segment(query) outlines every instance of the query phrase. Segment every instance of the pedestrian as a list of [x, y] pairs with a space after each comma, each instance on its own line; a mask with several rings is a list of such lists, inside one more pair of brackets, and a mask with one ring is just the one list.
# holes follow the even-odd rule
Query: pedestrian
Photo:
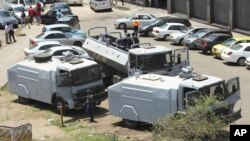
[[124, 4], [124, 0], [121, 0], [122, 4], [123, 6]]
[[125, 23], [123, 28], [125, 36], [126, 36], [127, 32], [127, 25]]
[[154, 5], [157, 9], [159, 6], [159, 0], [154, 0]]
[[137, 36], [138, 35], [139, 21], [138, 20], [134, 20], [133, 22], [134, 30], [134, 35]]
[[33, 8], [32, 7], [31, 5], [30, 8], [28, 10], [28, 15], [30, 19], [29, 18], [29, 22], [32, 26], [33, 22], [33, 19], [35, 15], [35, 12]]
[[13, 41], [16, 42], [16, 40], [14, 34], [13, 23], [10, 23], [9, 26], [9, 34], [10, 44], [12, 41], [12, 37], [13, 39]]
[[149, 7], [153, 7], [154, 3], [154, 0], [149, 0]]
[[37, 1], [36, 6], [36, 10], [35, 14], [36, 12], [36, 17], [37, 25], [40, 25], [41, 21], [40, 17], [41, 15], [42, 10], [40, 1]]
[[64, 16], [61, 12], [60, 8], [56, 13], [56, 18], [57, 20], [62, 17]]
[[26, 16], [25, 20], [27, 26], [28, 24], [29, 30], [30, 28], [30, 17], [28, 16]]
[[133, 44], [138, 44], [139, 42], [138, 36], [135, 36], [133, 32], [132, 34], [132, 38]]
[[23, 28], [24, 24], [25, 24], [26, 27], [26, 22], [25, 18], [26, 20], [26, 15], [24, 11], [24, 8], [21, 13], [21, 23]]
[[88, 114], [89, 118], [89, 122], [96, 122], [94, 121], [93, 106], [93, 95], [91, 94], [91, 90], [90, 90], [86, 93], [88, 93], [86, 103], [85, 107], [86, 105], [86, 111], [84, 111]]
[[5, 34], [6, 44], [10, 44], [9, 39], [9, 24], [8, 22], [5, 26]]

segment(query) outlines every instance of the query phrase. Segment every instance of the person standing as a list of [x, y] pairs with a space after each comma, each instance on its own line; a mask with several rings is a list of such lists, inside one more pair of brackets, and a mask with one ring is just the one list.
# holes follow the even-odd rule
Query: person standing
[[124, 4], [124, 0], [121, 0], [122, 4], [123, 6]]
[[25, 10], [22, 10], [21, 15], [21, 23], [23, 28], [24, 24], [25, 24], [26, 27], [26, 22], [25, 18], [26, 20], [26, 15], [24, 11]]
[[86, 113], [88, 114], [89, 118], [89, 122], [94, 122], [93, 106], [93, 95], [89, 93], [91, 92], [89, 91], [87, 96], [86, 105]]
[[138, 20], [134, 20], [133, 22], [134, 30], [134, 35], [137, 36], [138, 35], [139, 21]]
[[56, 18], [57, 20], [62, 17], [64, 16], [61, 12], [60, 8], [56, 13]]
[[35, 11], [36, 15], [37, 25], [40, 25], [41, 21], [40, 16], [41, 16], [41, 12], [42, 10], [40, 1], [39, 0], [36, 4], [36, 13]]
[[125, 23], [123, 28], [125, 36], [127, 35], [127, 25]]
[[31, 5], [29, 9], [28, 10], [29, 22], [32, 26], [33, 22], [33, 19], [35, 15], [35, 12], [33, 8], [32, 7]]
[[11, 43], [12, 41], [12, 37], [13, 39], [13, 41], [16, 42], [16, 40], [14, 34], [13, 23], [10, 23], [9, 26], [9, 37]]
[[10, 44], [9, 39], [9, 24], [8, 22], [5, 26], [5, 34], [6, 44]]

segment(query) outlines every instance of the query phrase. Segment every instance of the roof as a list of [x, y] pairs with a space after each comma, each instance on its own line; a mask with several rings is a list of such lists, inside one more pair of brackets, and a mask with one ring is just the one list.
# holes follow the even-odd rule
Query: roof
[[20, 4], [7, 3], [5, 3], [6, 6], [13, 7], [13, 8], [16, 7], [24, 7], [24, 5]]
[[179, 25], [186, 26], [184, 24], [180, 23], [165, 23], [169, 26], [174, 25]]
[[64, 33], [61, 31], [48, 31], [43, 33], [45, 34], [43, 35], [46, 35], [56, 33]]
[[52, 25], [47, 25], [44, 27], [49, 28], [62, 27], [69, 27], [69, 25], [65, 24], [50, 24]]
[[237, 36], [239, 37], [233, 37], [233, 39], [237, 40], [235, 41], [246, 40], [250, 40], [250, 37], [248, 36]]
[[56, 41], [41, 41], [43, 42], [39, 42], [38, 41], [37, 46], [42, 45], [55, 44], [62, 44], [60, 42]]
[[159, 45], [157, 46], [153, 46], [143, 47], [131, 49], [129, 51], [130, 53], [138, 55], [146, 55], [159, 53], [160, 54], [165, 53], [170, 51], [172, 50], [163, 46], [159, 46]]
[[239, 43], [239, 45], [246, 46], [250, 46], [250, 45], [249, 41], [248, 43]]
[[124, 79], [124, 81], [122, 81], [122, 83], [131, 85], [136, 86], [149, 87], [153, 89], [168, 89], [166, 90], [173, 89], [179, 89], [179, 87], [180, 85], [196, 89], [209, 85], [222, 81], [222, 79], [217, 77], [206, 75], [201, 75], [208, 77], [208, 79], [200, 81], [196, 81], [192, 79], [194, 78], [184, 79], [186, 78], [181, 78], [178, 76], [166, 76], [155, 74], [147, 74], [143, 75], [130, 77], [128, 79]]
[[220, 33], [213, 33], [208, 35], [222, 36], [232, 36], [230, 34]]
[[54, 58], [53, 57], [50, 61], [43, 63], [36, 63], [35, 60], [31, 60], [27, 59], [16, 64], [19, 66], [24, 66], [30, 68], [38, 69], [39, 70], [50, 71], [54, 71], [58, 68], [67, 71], [71, 71], [76, 69], [85, 67], [90, 66], [98, 64], [97, 63], [91, 60], [86, 59], [84, 58], [80, 60], [83, 60], [83, 63], [75, 64], [71, 64], [68, 62], [60, 61], [60, 59]]

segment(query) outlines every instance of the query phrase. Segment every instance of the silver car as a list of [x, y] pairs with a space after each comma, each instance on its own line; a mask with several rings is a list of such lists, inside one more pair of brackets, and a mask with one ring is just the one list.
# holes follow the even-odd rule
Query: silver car
[[5, 4], [4, 6], [5, 10], [6, 10], [12, 15], [17, 18], [19, 23], [21, 22], [21, 14], [24, 9], [26, 16], [28, 16], [28, 12], [26, 8], [25, 9], [24, 5], [20, 4]]
[[31, 47], [33, 46], [37, 46], [35, 45], [39, 42], [48, 41], [58, 41], [65, 44], [70, 45], [79, 46], [81, 47], [85, 40], [85, 37], [84, 37], [80, 35], [71, 35], [64, 33], [60, 31], [47, 31], [49, 32], [44, 32], [39, 35], [35, 37], [30, 39], [30, 45]]
[[123, 29], [125, 25], [126, 26], [128, 27], [126, 28], [133, 28], [133, 22], [134, 20], [138, 20], [140, 25], [141, 27], [141, 25], [145, 25], [151, 23], [156, 20], [156, 17], [154, 15], [150, 14], [135, 14], [130, 17], [119, 19], [115, 20], [114, 26], [116, 27], [114, 28], [118, 28]]

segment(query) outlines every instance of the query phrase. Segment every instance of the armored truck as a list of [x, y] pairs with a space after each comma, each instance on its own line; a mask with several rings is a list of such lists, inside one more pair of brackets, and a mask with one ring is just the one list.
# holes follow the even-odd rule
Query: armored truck
[[[198, 97], [202, 95], [215, 95], [221, 102], [225, 103], [225, 107], [223, 106], [214, 108], [214, 110], [227, 114], [232, 114], [237, 111], [233, 111], [235, 103], [240, 99], [240, 85], [238, 77], [233, 78], [227, 81], [227, 82], [220, 78], [208, 75], [191, 75], [187, 73], [183, 73], [177, 76], [165, 76], [156, 74], [152, 74], [136, 75], [132, 77], [127, 78], [120, 82], [113, 85], [108, 88], [108, 92], [109, 114], [114, 116], [121, 117], [125, 122], [130, 124], [147, 123], [151, 123], [167, 115], [177, 113], [184, 113], [186, 109], [190, 106], [194, 97]], [[186, 68], [185, 72], [188, 72]], [[240, 110], [236, 112], [239, 113]]]
[[137, 72], [141, 74], [151, 73], [151, 72], [159, 74], [168, 75], [177, 75], [182, 67], [189, 66], [189, 61], [188, 52], [187, 48], [172, 50], [162, 46], [153, 46], [149, 43], [140, 43], [134, 41], [134, 37], [122, 37], [120, 32], [112, 32], [108, 33], [106, 27], [96, 27], [88, 30], [88, 36], [82, 47], [86, 50], [89, 55], [96, 61], [102, 65], [102, 70], [105, 82], [113, 84], [109, 80], [120, 80], [129, 76], [133, 76]]
[[69, 59], [61, 59], [52, 58], [49, 60], [40, 58], [38, 62], [36, 57], [33, 61], [28, 59], [20, 62], [12, 66], [7, 70], [8, 78], [8, 82], [9, 92], [17, 95], [21, 102], [26, 102], [31, 99], [50, 104], [54, 106], [57, 111], [59, 106], [59, 105], [64, 107], [66, 112], [67, 109], [80, 109], [85, 105], [87, 93], [92, 92], [95, 104], [99, 104], [108, 97], [107, 96], [100, 71], [99, 65], [94, 61], [85, 58], [69, 60]]

